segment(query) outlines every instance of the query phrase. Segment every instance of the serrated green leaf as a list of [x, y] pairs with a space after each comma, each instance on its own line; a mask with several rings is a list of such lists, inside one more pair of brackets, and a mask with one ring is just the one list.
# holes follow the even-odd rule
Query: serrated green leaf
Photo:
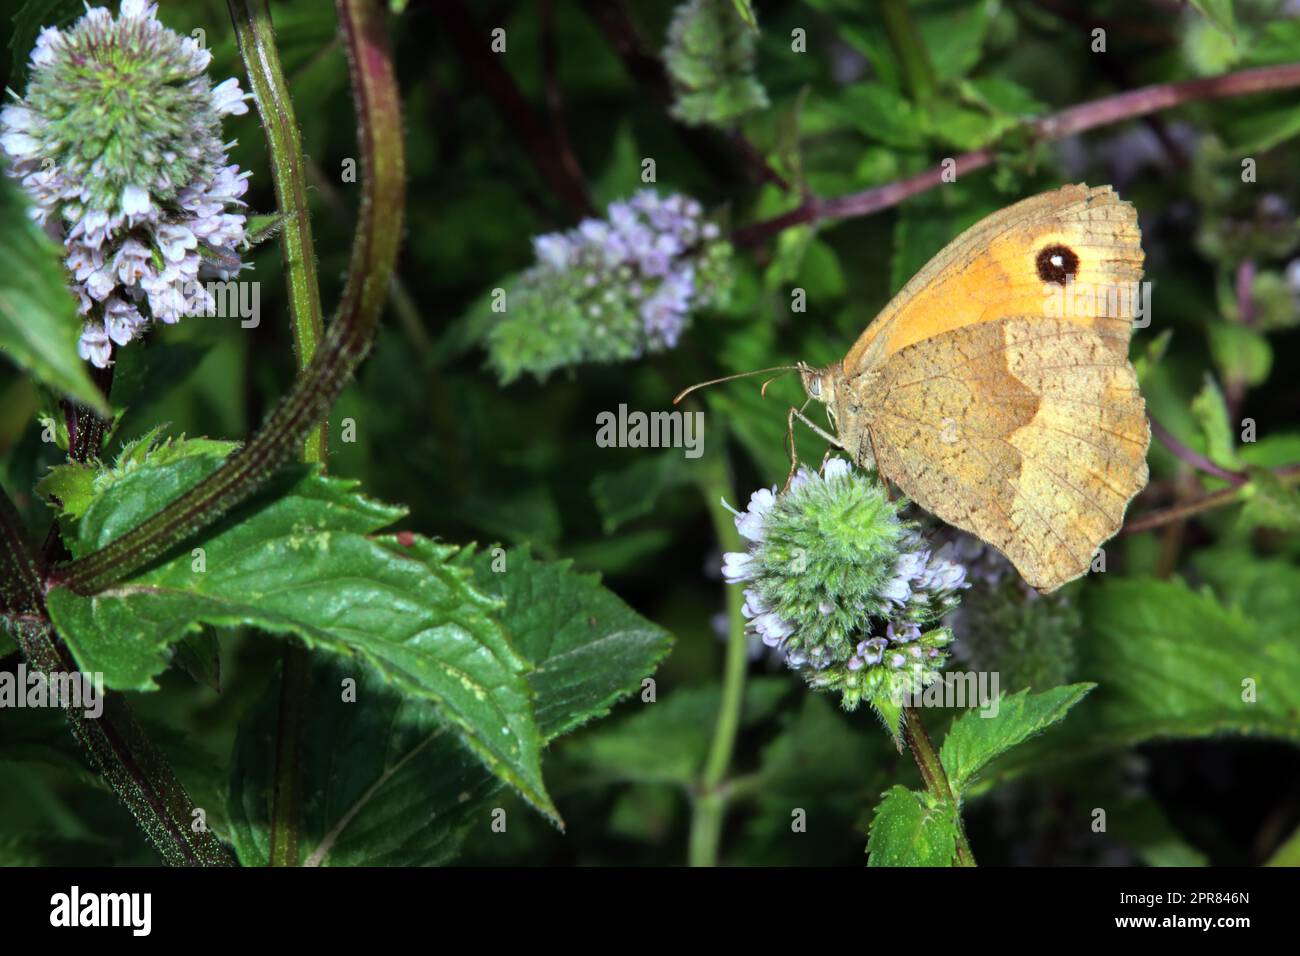
[[[101, 594], [88, 598], [57, 588], [47, 597], [52, 619], [82, 669], [103, 674], [108, 687], [150, 691], [169, 658], [171, 646], [202, 624], [252, 627], [300, 639], [309, 647], [372, 667], [401, 694], [430, 701], [444, 721], [452, 724], [481, 760], [545, 813], [555, 814], [540, 777], [540, 741], [524, 676], [526, 662], [513, 650], [490, 615], [496, 603], [471, 588], [468, 572], [451, 564], [458, 549], [419, 538], [404, 546], [394, 538], [371, 536], [405, 512], [357, 495], [354, 482], [302, 472], [285, 478], [214, 527], [190, 548]], [[96, 499], [78, 524], [74, 552], [102, 546], [159, 506], [159, 489], [172, 496], [200, 477], [211, 458], [190, 456], [129, 471]]]
[[1090, 684], [1074, 684], [1039, 693], [1024, 690], [1010, 696], [1001, 695], [996, 713], [988, 714], [993, 709], [970, 710], [954, 721], [942, 745], [940, 755], [954, 793], [960, 798], [980, 771], [995, 758], [1057, 722], [1096, 685]]
[[87, 364], [76, 353], [82, 326], [58, 249], [28, 216], [28, 204], [19, 187], [6, 177], [0, 175], [0, 260], [5, 266], [0, 272], [0, 351], [46, 385], [97, 410], [101, 415], [108, 415], [108, 405], [89, 377]]
[[[1144, 579], [1115, 579], [1084, 593], [1085, 630], [1091, 636], [1081, 644], [1081, 673], [1100, 686], [1079, 712], [1092, 718], [1077, 725], [1091, 737], [1130, 742], [1161, 736], [1196, 736], [1231, 730], [1300, 740], [1300, 649], [1293, 634], [1252, 620], [1249, 608], [1225, 608], [1211, 593], [1194, 591], [1181, 582]], [[1247, 701], [1243, 682], [1250, 678], [1257, 690], [1255, 701]]]
[[951, 804], [945, 803], [935, 805], [926, 795], [897, 784], [885, 793], [872, 821], [867, 849], [869, 866], [947, 867], [952, 864], [956, 852], [957, 824]]
[[502, 621], [514, 647], [535, 666], [527, 677], [536, 695], [535, 713], [540, 731], [548, 741], [608, 712], [610, 707], [652, 673], [671, 648], [672, 638], [667, 632], [638, 615], [600, 583], [599, 575], [574, 572], [570, 561], [545, 562], [534, 559], [526, 546], [506, 552], [481, 551], [468, 560], [478, 589], [503, 603]]
[[[97, 498], [103, 495], [116, 483], [142, 467], [158, 468], [191, 458], [197, 460], [182, 471], [176, 481], [182, 488], [218, 467], [225, 457], [237, 447], [238, 443], [204, 438], [162, 438], [162, 426], [158, 426], [142, 436], [125, 444], [111, 466], [73, 462], [52, 467], [36, 486], [37, 493], [56, 509], [62, 518], [75, 520], [83, 517]], [[164, 486], [149, 489], [158, 493], [144, 497], [144, 503], [161, 507], [177, 492], [170, 482]], [[74, 555], [82, 553], [81, 538], [73, 538]], [[115, 501], [108, 506], [110, 511], [118, 506]], [[145, 486], [151, 485], [151, 479], [146, 479]], [[91, 520], [102, 522], [104, 517]]]
[[1210, 561], [1233, 603], [1222, 603], [1208, 590], [1194, 591], [1182, 582], [1140, 578], [1107, 580], [1084, 592], [1082, 602], [1087, 639], [1081, 642], [1078, 673], [1098, 686], [1057, 731], [1019, 746], [990, 767], [967, 794], [983, 791], [990, 783], [1029, 771], [1043, 772], [1059, 765], [1159, 738], [1198, 738], [1231, 732], [1300, 742], [1300, 650], [1295, 641], [1297, 616], [1285, 596], [1300, 587], [1300, 573], [1273, 565], [1267, 575], [1254, 575], [1250, 560], [1222, 558]]
[[[413, 702], [402, 700], [363, 671], [357, 676], [356, 703], [342, 702], [340, 668], [317, 664], [310, 687], [312, 731], [300, 773], [310, 792], [300, 841], [301, 861], [325, 865], [433, 865], [454, 857], [469, 826], [490, 826], [491, 799], [501, 786], [462, 745]], [[670, 636], [630, 610], [592, 576], [573, 573], [566, 562], [539, 562], [521, 549], [509, 552], [461, 553], [456, 563], [472, 569], [483, 590], [495, 593], [505, 602], [499, 617], [516, 648], [534, 663], [527, 678], [535, 694], [539, 728], [547, 742], [604, 713], [618, 698], [634, 692], [670, 648]], [[235, 847], [244, 864], [261, 865], [268, 859], [269, 814], [279, 682], [241, 730], [232, 777], [230, 806]]]

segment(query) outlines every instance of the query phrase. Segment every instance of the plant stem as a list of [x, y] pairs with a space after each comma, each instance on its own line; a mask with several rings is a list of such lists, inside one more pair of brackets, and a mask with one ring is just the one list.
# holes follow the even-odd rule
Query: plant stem
[[[154, 746], [119, 693], [101, 693], [102, 713], [96, 718], [87, 717], [84, 698], [81, 707], [74, 707], [66, 700], [64, 708], [74, 735], [114, 793], [129, 810], [165, 863], [174, 866], [234, 866], [234, 859], [206, 825], [197, 828], [201, 813], [160, 751]], [[75, 663], [47, 620], [37, 616], [3, 618], [3, 628], [13, 635], [31, 667], [46, 675], [78, 673]]]
[[956, 855], [955, 864], [959, 866], [975, 866], [975, 860], [966, 835], [960, 812], [960, 804], [952, 790], [938, 753], [923, 725], [919, 710], [912, 706], [904, 706], [902, 722], [904, 737], [916, 762], [927, 791], [932, 797], [950, 806], [956, 826]]
[[0, 609], [29, 614], [39, 613], [43, 605], [42, 589], [40, 575], [29, 544], [27, 530], [15, 505], [5, 490], [0, 486]]
[[[1029, 134], [1040, 141], [1054, 141], [1098, 127], [1140, 117], [1195, 101], [1239, 96], [1300, 86], [1300, 63], [1239, 71], [1235, 73], [1144, 87], [1070, 107], [1026, 124]], [[753, 246], [791, 226], [871, 215], [943, 183], [946, 169], [942, 166], [865, 191], [827, 199], [810, 196], [798, 208], [771, 219], [759, 221], [735, 230], [731, 238], [738, 245]], [[958, 177], [993, 163], [1000, 153], [995, 144], [956, 157], [954, 171]]]
[[326, 414], [366, 355], [387, 296], [399, 248], [404, 212], [405, 168], [399, 100], [384, 23], [370, 1], [338, 0], [358, 116], [363, 188], [347, 283], [336, 315], [311, 362], [256, 435], [205, 480], [102, 549], [53, 570], [47, 577], [49, 587], [64, 586], [83, 594], [94, 593], [125, 578], [244, 502], [296, 454], [300, 445]]
[[[1235, 486], [1207, 494], [1199, 498], [1156, 512], [1146, 514], [1127, 522], [1120, 531], [1119, 535], [1129, 535], [1143, 532], [1233, 503], [1239, 499], [1244, 486]], [[1300, 463], [1273, 470], [1272, 474], [1285, 486], [1300, 484]]]
[[[266, 137], [278, 208], [281, 219], [281, 250], [288, 288], [292, 334], [300, 372], [313, 360], [324, 331], [307, 189], [309, 175], [291, 99], [280, 61], [267, 0], [229, 0], [231, 15]], [[297, 866], [301, 804], [301, 758], [305, 741], [307, 691], [310, 671], [309, 653], [302, 645], [290, 641], [282, 652], [280, 704], [277, 720], [273, 798], [270, 812], [269, 863], [273, 866]], [[328, 457], [328, 411], [320, 425], [309, 434], [302, 448], [302, 461], [326, 464]]]
[[573, 218], [578, 219], [594, 214], [585, 181], [559, 131], [550, 129], [542, 123], [502, 62], [504, 58], [493, 53], [490, 47], [488, 30], [479, 26], [469, 5], [459, 0], [438, 0], [433, 4], [438, 15], [438, 30], [450, 37], [460, 58], [476, 80], [478, 88], [490, 97], [536, 171]]
[[[233, 865], [233, 860], [215, 836], [204, 828], [195, 831], [196, 808], [175, 773], [138, 724], [124, 698], [117, 694], [102, 694], [102, 687], [97, 687], [104, 708], [97, 718], [87, 717], [90, 707], [84, 696], [80, 708], [67, 698], [63, 706], [75, 736], [111, 788], [136, 819], [165, 862], [171, 865]], [[40, 577], [25, 528], [10, 497], [0, 488], [0, 579], [6, 613], [0, 617], [0, 630], [12, 634], [29, 666], [48, 678], [53, 674], [73, 674], [79, 672], [69, 651], [53, 631], [45, 611]]]
[[1245, 484], [1248, 480], [1248, 476], [1221, 467], [1205, 456], [1183, 445], [1172, 433], [1153, 417], [1148, 414], [1152, 431], [1160, 440], [1176, 457], [1200, 471], [1238, 486]]
[[[742, 591], [739, 587], [725, 586], [728, 629], [721, 699], [710, 749], [693, 800], [693, 811], [688, 858], [691, 866], [714, 866], [717, 862], [723, 821], [728, 801], [724, 788], [742, 716], [748, 659]], [[733, 479], [724, 450], [720, 449], [709, 461], [699, 483], [722, 551], [743, 551], [745, 546], [730, 513], [722, 504], [722, 500], [734, 497]]]
[[[298, 368], [305, 371], [325, 333], [307, 195], [307, 181], [299, 131], [289, 90], [281, 66], [267, 0], [228, 0], [239, 48], [267, 140], [268, 151], [278, 210], [281, 216], [280, 240], [288, 287], [289, 307]], [[327, 447], [327, 422], [323, 421], [305, 440], [306, 461], [324, 461]]]

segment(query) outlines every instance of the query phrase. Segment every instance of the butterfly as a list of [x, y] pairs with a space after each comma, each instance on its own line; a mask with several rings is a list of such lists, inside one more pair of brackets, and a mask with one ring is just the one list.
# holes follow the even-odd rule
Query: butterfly
[[791, 408], [791, 426], [796, 416], [936, 517], [987, 542], [1008, 558], [1027, 583], [1045, 593], [1087, 573], [1101, 544], [1119, 531], [1129, 502], [1148, 482], [1149, 421], [1128, 352], [1144, 259], [1135, 209], [1107, 186], [1070, 185], [1023, 200], [981, 220], [953, 240], [905, 285], [864, 331], [843, 360], [821, 369], [797, 364], [808, 398], [825, 404], [836, 433], [830, 434]]

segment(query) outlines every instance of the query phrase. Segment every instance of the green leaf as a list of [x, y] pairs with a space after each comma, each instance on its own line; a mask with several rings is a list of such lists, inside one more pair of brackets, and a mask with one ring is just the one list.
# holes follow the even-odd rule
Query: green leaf
[[[737, 842], [728, 855], [736, 865], [826, 865], [829, 860], [852, 859], [853, 848], [862, 845], [863, 809], [888, 783], [899, 756], [885, 736], [865, 729], [859, 715], [846, 715], [826, 694], [804, 694], [793, 713], [785, 712], [782, 730], [761, 752], [759, 770], [744, 791], [752, 793], [755, 806], [745, 826], [745, 839]], [[810, 825], [804, 832], [792, 832], [792, 813], [802, 809]]]
[[[1197, 592], [1178, 581], [1110, 580], [1085, 594], [1084, 609], [1088, 640], [1081, 645], [1085, 658], [1079, 671], [1100, 686], [1082, 710], [1090, 719], [1078, 725], [1093, 739], [1128, 743], [1164, 736], [1199, 736], [1228, 730], [1300, 740], [1300, 726], [1293, 716], [1300, 711], [1300, 650], [1293, 632], [1252, 619], [1250, 608], [1225, 607], [1209, 592]], [[1245, 700], [1243, 681], [1254, 681], [1256, 700]]]
[[[458, 549], [417, 537], [408, 545], [373, 533], [403, 515], [405, 510], [368, 500], [355, 492], [355, 483], [313, 473], [290, 475], [218, 524], [190, 547], [102, 594], [86, 598], [60, 588], [48, 594], [51, 617], [82, 669], [102, 673], [108, 687], [149, 691], [168, 662], [171, 646], [203, 623], [225, 627], [244, 625], [299, 638], [309, 647], [372, 667], [402, 695], [428, 700], [486, 764], [546, 814], [555, 812], [540, 778], [540, 738], [523, 674], [527, 666], [490, 617], [496, 603], [471, 588], [468, 572], [452, 563]], [[77, 526], [74, 553], [102, 546], [202, 475], [213, 456], [190, 456], [138, 468], [121, 477], [97, 497]]]
[[1226, 34], [1234, 37], [1236, 29], [1233, 10], [1233, 0], [1191, 0], [1192, 6]]
[[1220, 602], [1210, 590], [1194, 591], [1182, 582], [1140, 578], [1108, 580], [1084, 592], [1082, 601], [1087, 639], [1080, 642], [1079, 674], [1098, 685], [1064, 725], [1049, 736], [1028, 741], [996, 762], [967, 793], [980, 792], [998, 780], [1029, 771], [1036, 772], [1155, 739], [1199, 738], [1231, 732], [1300, 742], [1300, 649], [1294, 640], [1300, 620], [1288, 596], [1300, 589], [1300, 570], [1273, 561], [1267, 572], [1254, 573], [1258, 558], [1243, 555], [1214, 557], [1208, 553], [1204, 568], [1212, 568], [1231, 603]]
[[1225, 322], [1213, 322], [1209, 328], [1209, 341], [1211, 353], [1222, 378], [1227, 381], [1236, 381], [1251, 387], [1259, 385], [1268, 379], [1273, 363], [1272, 348], [1267, 338], [1256, 330], [1237, 323]]
[[[688, 787], [697, 779], [707, 755], [720, 702], [720, 692], [716, 684], [702, 687], [659, 690], [656, 701], [644, 703], [638, 711], [596, 734], [573, 742], [565, 748], [567, 755], [615, 780], [637, 783], [673, 783]], [[779, 701], [790, 689], [790, 681], [780, 678], [760, 678], [747, 682], [742, 720], [749, 725], [770, 715]]]
[[893, 866], [946, 867], [952, 864], [956, 852], [957, 824], [951, 804], [933, 805], [928, 796], [908, 789], [901, 785], [896, 785], [885, 793], [872, 821], [867, 850], [869, 854], [868, 867]]
[[942, 745], [940, 755], [954, 793], [960, 797], [980, 771], [995, 758], [1057, 722], [1096, 685], [1083, 683], [1065, 686], [1035, 694], [1025, 690], [1009, 696], [1001, 695], [995, 715], [988, 716], [986, 710], [970, 710], [954, 721]]
[[188, 634], [176, 644], [174, 654], [175, 663], [197, 683], [220, 693], [221, 689], [220, 643], [216, 633], [212, 628], [203, 628], [200, 632]]
[[596, 476], [591, 483], [591, 493], [602, 519], [603, 530], [609, 535], [628, 522], [652, 512], [659, 498], [669, 490], [688, 484], [693, 480], [690, 460], [685, 457], [681, 449], [670, 449], [656, 455], [639, 457], [634, 463], [619, 471], [606, 472]]
[[1192, 401], [1191, 408], [1200, 424], [1208, 457], [1216, 464], [1226, 469], [1237, 470], [1242, 466], [1236, 452], [1233, 437], [1234, 431], [1229, 421], [1226, 401], [1212, 376], [1207, 373], [1200, 391]]
[[[56, 509], [62, 518], [76, 520], [83, 517], [97, 498], [102, 496], [117, 482], [146, 465], [153, 469], [190, 459], [196, 460], [177, 472], [184, 476], [181, 481], [190, 481], [189, 474], [204, 475], [213, 470], [237, 447], [238, 443], [202, 438], [161, 438], [162, 426], [158, 426], [139, 438], [125, 444], [111, 467], [73, 462], [52, 467], [36, 487], [37, 493]], [[175, 494], [157, 487], [150, 487], [156, 494], [147, 497], [146, 504], [164, 505]], [[74, 555], [82, 553], [81, 541], [73, 538]], [[151, 486], [155, 476], [152, 470], [143, 483]], [[99, 514], [112, 512], [116, 504], [111, 504]], [[97, 522], [109, 519], [97, 516]]]
[[538, 562], [525, 547], [505, 552], [483, 550], [464, 563], [473, 569], [476, 588], [503, 603], [501, 619], [515, 649], [535, 665], [527, 677], [536, 697], [535, 709], [539, 730], [548, 741], [607, 713], [614, 702], [632, 691], [631, 679], [648, 677], [670, 650], [673, 638], [666, 631], [637, 614], [600, 583], [599, 575], [575, 573], [569, 561]]
[[[299, 864], [335, 866], [437, 865], [454, 857], [469, 826], [501, 784], [424, 703], [396, 695], [372, 671], [348, 670], [319, 658], [313, 661], [305, 708], [311, 725], [296, 769], [304, 794], [298, 838]], [[242, 865], [263, 867], [269, 861], [270, 816], [276, 771], [276, 734], [281, 682], [275, 678], [267, 694], [243, 722], [235, 748], [227, 810], [231, 828], [228, 836]], [[355, 679], [355, 702], [344, 700], [343, 680]]]
[[[320, 662], [315, 668], [309, 692], [312, 726], [300, 772], [308, 793], [300, 843], [300, 861], [328, 865], [430, 865], [450, 860], [475, 822], [487, 829], [500, 783], [417, 701], [402, 699], [365, 671], [355, 675]], [[455, 563], [473, 570], [484, 591], [496, 591], [505, 603], [499, 618], [516, 648], [535, 665], [527, 677], [536, 698], [539, 729], [548, 742], [607, 711], [616, 699], [635, 692], [670, 648], [670, 636], [630, 610], [591, 576], [570, 572], [567, 562], [539, 562], [522, 549], [504, 553], [461, 554]], [[279, 682], [241, 729], [231, 781], [232, 836], [241, 861], [250, 866], [267, 862]], [[357, 677], [355, 704], [342, 701], [341, 678]]]
[[107, 416], [108, 405], [91, 380], [85, 363], [76, 352], [82, 326], [57, 247], [27, 215], [29, 206], [19, 187], [6, 177], [0, 176], [0, 260], [5, 266], [0, 272], [0, 350], [18, 365], [30, 371], [41, 382]]
[[750, 0], [733, 0], [733, 4], [742, 21], [753, 30], [758, 31], [758, 24]]
[[842, 91], [833, 107], [845, 121], [856, 127], [863, 135], [893, 147], [904, 148], [922, 147], [924, 142], [921, 119], [909, 101], [900, 93], [878, 82], [862, 82], [849, 87]]
[[1290, 532], [1300, 531], [1300, 489], [1283, 483], [1277, 475], [1270, 471], [1260, 468], [1249, 468], [1250, 482], [1242, 490], [1244, 505], [1240, 517], [1241, 524], [1247, 528], [1265, 527]]
[[285, 216], [281, 213], [273, 214], [260, 214], [248, 216], [245, 232], [244, 248], [251, 248], [277, 235], [284, 224]]

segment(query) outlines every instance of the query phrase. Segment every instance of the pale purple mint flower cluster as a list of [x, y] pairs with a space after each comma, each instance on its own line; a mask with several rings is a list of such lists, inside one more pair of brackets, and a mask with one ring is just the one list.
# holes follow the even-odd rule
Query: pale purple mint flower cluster
[[[722, 573], [728, 583], [745, 584], [743, 613], [764, 644], [783, 653], [789, 667], [820, 670], [840, 663], [851, 672], [879, 664], [894, 671], [912, 667], [918, 660], [937, 661], [943, 654], [938, 644], [922, 641], [922, 625], [935, 622], [956, 605], [956, 594], [968, 586], [965, 567], [956, 559], [949, 544], [932, 553], [921, 534], [900, 524], [893, 509], [880, 508], [871, 519], [885, 531], [880, 540], [889, 540], [889, 529], [897, 529], [893, 540], [873, 555], [840, 554], [839, 530], [850, 545], [858, 531], [850, 521], [844, 529], [828, 528], [825, 518], [856, 508], [867, 480], [842, 459], [829, 459], [820, 474], [801, 467], [786, 490], [778, 494], [776, 487], [754, 491], [745, 510], [735, 513], [736, 528], [751, 544], [749, 551], [724, 553]], [[849, 606], [842, 606], [824, 596], [822, 577], [838, 577], [837, 587]], [[853, 557], [877, 561], [875, 567], [854, 568]], [[872, 636], [873, 622], [885, 622], [883, 633]], [[779, 550], [768, 546], [774, 529], [780, 542]], [[803, 555], [790, 560], [791, 544]], [[800, 610], [781, 612], [776, 604]], [[862, 507], [879, 503], [868, 497]], [[825, 554], [815, 553], [824, 544]]]
[[700, 202], [679, 194], [664, 197], [645, 189], [626, 201], [615, 201], [607, 208], [607, 219], [586, 219], [573, 231], [542, 235], [534, 239], [535, 254], [540, 265], [558, 271], [583, 270], [585, 285], [595, 288], [622, 281], [635, 304], [652, 350], [675, 347], [686, 322], [696, 290], [696, 262], [690, 254], [701, 243], [719, 239], [718, 225], [704, 220]]
[[222, 117], [247, 113], [246, 96], [234, 77], [212, 88], [205, 72], [213, 57], [193, 40], [169, 30], [156, 19], [157, 3], [123, 0], [116, 20], [105, 7], [94, 7], [66, 30], [42, 29], [31, 56], [27, 94], [0, 109], [0, 143], [9, 174], [19, 180], [33, 202], [32, 217], [66, 248], [66, 262], [85, 323], [78, 346], [79, 355], [101, 369], [110, 364], [114, 346], [126, 346], [152, 321], [174, 324], [183, 315], [212, 314], [215, 304], [200, 279], [228, 279], [240, 271], [246, 220], [242, 198], [249, 174], [228, 163], [228, 148], [219, 137]]

